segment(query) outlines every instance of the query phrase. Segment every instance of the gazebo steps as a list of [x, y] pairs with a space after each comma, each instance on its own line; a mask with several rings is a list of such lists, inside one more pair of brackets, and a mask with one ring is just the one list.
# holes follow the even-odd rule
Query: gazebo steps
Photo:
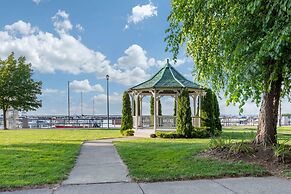
[[[139, 130], [135, 130], [134, 136], [137, 137], [150, 137], [150, 135], [155, 133], [155, 130], [153, 129], [137, 129]], [[177, 130], [175, 129], [157, 129], [156, 131], [169, 132], [173, 132]]]
[[139, 137], [150, 137], [151, 134], [155, 133], [154, 129], [137, 129], [139, 130], [135, 130], [134, 136]]

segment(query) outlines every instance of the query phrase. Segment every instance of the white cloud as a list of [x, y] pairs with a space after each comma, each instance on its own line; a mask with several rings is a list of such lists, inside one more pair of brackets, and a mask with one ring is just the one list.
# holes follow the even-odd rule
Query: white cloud
[[[26, 56], [28, 62], [32, 62], [32, 67], [36, 70], [43, 73], [52, 73], [59, 71], [70, 73], [76, 75], [82, 73], [96, 73], [97, 77], [102, 78], [107, 74], [109, 74], [112, 81], [127, 85], [136, 84], [144, 80], [149, 77], [145, 70], [147, 65], [152, 65], [154, 59], [149, 59], [143, 55], [142, 48], [137, 45], [129, 48], [127, 53], [123, 58], [122, 56], [116, 64], [112, 64], [103, 53], [89, 49], [73, 36], [65, 33], [60, 35], [59, 37], [47, 32], [36, 31], [32, 34], [26, 34], [19, 37], [6, 31], [0, 31], [0, 57], [4, 58], [14, 51], [16, 56]], [[125, 61], [131, 62], [127, 67]], [[132, 68], [134, 64], [140, 65]], [[133, 48], [137, 48], [135, 52]], [[138, 60], [143, 59], [143, 62]]]
[[73, 26], [70, 21], [69, 18], [69, 14], [63, 10], [58, 10], [58, 12], [52, 17], [53, 25], [58, 33], [63, 34], [69, 32], [71, 29], [72, 31]]
[[20, 20], [16, 22], [11, 25], [5, 25], [4, 29], [8, 32], [13, 35], [27, 35], [32, 34], [38, 31], [39, 30], [35, 27], [32, 27], [30, 23], [25, 23], [24, 21]]
[[59, 37], [55, 36], [51, 33], [45, 32], [40, 31], [33, 34], [25, 35], [18, 37], [5, 31], [0, 31], [0, 57], [6, 57], [13, 51], [17, 56], [21, 55], [26, 56], [28, 62], [31, 62], [34, 69], [43, 73], [53, 73], [56, 71], [60, 71], [67, 72], [73, 74], [78, 74], [82, 72], [87, 73], [91, 73], [96, 72], [96, 68], [100, 68], [100, 71], [104, 69], [104, 67], [108, 65], [109, 61], [105, 60], [106, 57], [100, 52], [95, 52], [89, 49], [85, 46], [78, 40], [72, 36], [68, 34], [63, 34]]
[[77, 81], [79, 80], [74, 80], [71, 82], [70, 83], [70, 87], [73, 91], [82, 92], [80, 91], [85, 92], [94, 92], [92, 91], [99, 92], [104, 92], [104, 91], [103, 87], [99, 84], [94, 85], [90, 85], [90, 83], [86, 78], [85, 80]]
[[110, 81], [126, 85], [134, 85], [146, 80], [150, 77], [147, 71], [149, 67], [156, 66], [157, 64], [156, 59], [148, 57], [146, 52], [141, 46], [134, 44], [125, 49], [124, 56], [119, 57], [116, 63], [109, 61], [103, 53], [88, 48], [79, 40], [69, 33], [72, 26], [71, 22], [69, 20], [69, 14], [64, 11], [59, 10], [53, 18], [53, 22], [56, 29], [59, 33], [55, 35], [51, 33], [42, 31], [28, 23], [21, 20], [10, 25], [6, 25], [2, 31], [0, 29], [0, 57], [3, 58], [7, 57], [12, 52], [14, 52], [16, 56], [25, 56], [28, 62], [32, 64], [33, 69], [42, 73], [52, 73], [60, 71], [76, 75], [82, 73], [95, 73], [97, 78], [104, 79], [104, 75], [109, 74], [110, 78]]
[[152, 2], [149, 3], [144, 5], [138, 5], [132, 8], [132, 12], [130, 16], [128, 17], [127, 24], [125, 27], [125, 29], [127, 29], [131, 23], [136, 24], [144, 20], [145, 19], [155, 16], [157, 16], [157, 7], [152, 4]]
[[155, 65], [155, 59], [153, 58], [149, 58], [146, 56], [146, 52], [143, 48], [136, 44], [132, 44], [128, 49], [126, 49], [124, 53], [127, 55], [120, 57], [117, 61], [117, 66], [121, 69], [131, 69], [137, 67], [141, 68], [142, 69], [147, 69], [150, 67]]
[[83, 26], [80, 24], [76, 24], [75, 26], [78, 31], [83, 32], [85, 30]]
[[[186, 58], [181, 58], [183, 59], [177, 59], [176, 62], [174, 60], [170, 60], [170, 62], [169, 62], [172, 66], [177, 67], [181, 65], [186, 63]], [[160, 66], [160, 68], [163, 67], [166, 63], [167, 59], [163, 59], [165, 60], [157, 60], [157, 62], [156, 62], [159, 68]]]
[[32, 0], [32, 2], [38, 5], [41, 1], [42, 0]]
[[[122, 102], [122, 95], [118, 93], [114, 92], [111, 96], [110, 94], [109, 97], [110, 104], [121, 104]], [[93, 97], [95, 101], [96, 104], [102, 104], [106, 103], [107, 99], [107, 95], [105, 94], [101, 94], [97, 95]]]

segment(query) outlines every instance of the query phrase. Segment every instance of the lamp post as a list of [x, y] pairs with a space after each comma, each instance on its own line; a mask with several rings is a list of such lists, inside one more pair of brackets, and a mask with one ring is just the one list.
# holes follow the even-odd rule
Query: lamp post
[[107, 127], [109, 130], [109, 83], [108, 85], [109, 80], [109, 76], [107, 73], [106, 77], [107, 83]]

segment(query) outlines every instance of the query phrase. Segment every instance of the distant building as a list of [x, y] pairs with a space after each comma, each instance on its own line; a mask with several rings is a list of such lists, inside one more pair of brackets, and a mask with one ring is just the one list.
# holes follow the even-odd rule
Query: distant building
[[254, 126], [258, 125], [258, 116], [230, 116], [224, 115], [220, 117], [222, 126], [241, 126], [245, 125]]

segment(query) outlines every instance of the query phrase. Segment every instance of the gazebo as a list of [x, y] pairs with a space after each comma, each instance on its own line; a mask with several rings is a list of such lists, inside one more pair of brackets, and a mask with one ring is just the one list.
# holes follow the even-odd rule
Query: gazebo
[[[133, 125], [136, 130], [141, 129], [145, 129], [152, 128], [155, 130], [172, 129], [176, 129], [176, 116], [172, 115], [158, 115], [158, 101], [161, 97], [166, 96], [170, 96], [174, 98], [176, 102], [176, 110], [178, 110], [178, 97], [183, 89], [188, 89], [189, 93], [189, 96], [191, 96], [193, 101], [192, 120], [193, 126], [200, 126], [200, 113], [201, 113], [199, 105], [201, 101], [201, 97], [204, 95], [204, 91], [202, 87], [188, 80], [176, 70], [173, 66], [169, 64], [169, 59], [167, 59], [167, 62], [164, 67], [157, 72], [152, 78], [135, 86], [130, 88], [128, 91], [131, 97], [132, 107], [136, 111], [132, 111], [133, 117]], [[154, 102], [154, 116], [146, 116], [142, 115], [142, 102], [144, 96], [153, 96]]]

